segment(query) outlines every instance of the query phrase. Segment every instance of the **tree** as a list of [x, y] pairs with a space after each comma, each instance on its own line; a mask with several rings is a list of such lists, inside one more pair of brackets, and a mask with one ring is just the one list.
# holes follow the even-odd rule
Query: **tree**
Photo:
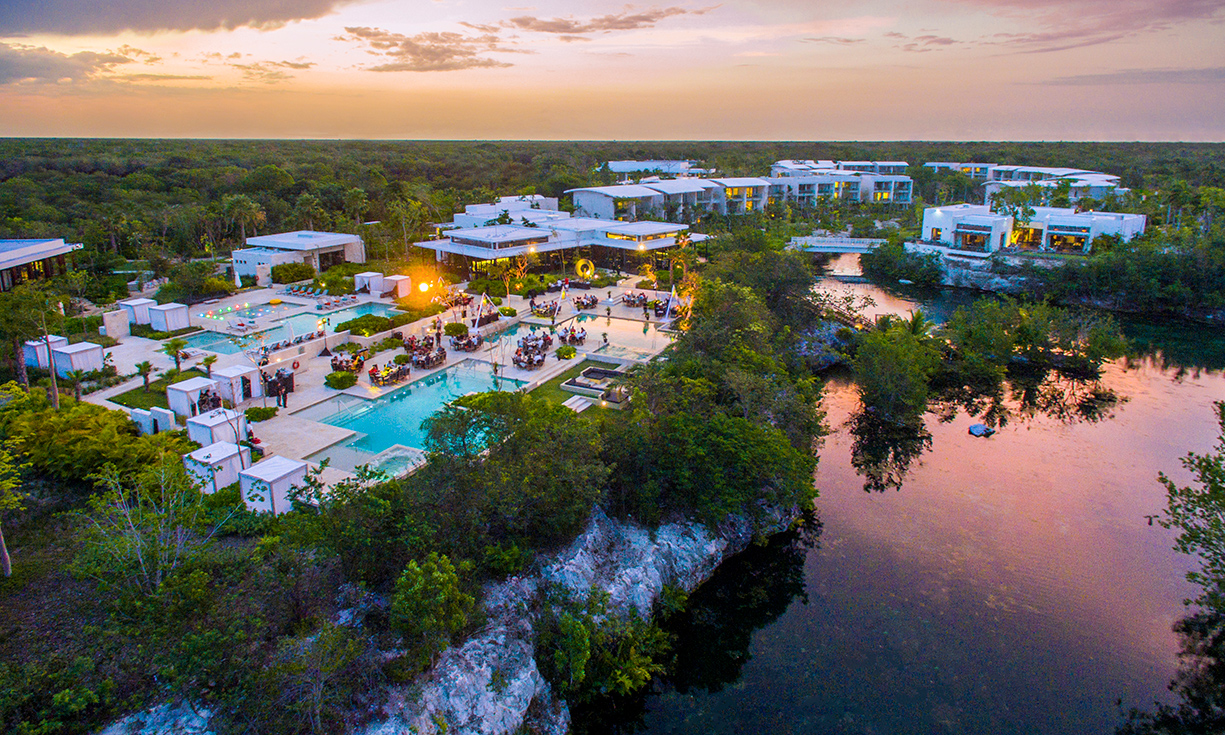
[[137, 372], [143, 379], [143, 388], [144, 392], [148, 392], [150, 383], [150, 376], [153, 370], [153, 364], [149, 361], [143, 361], [136, 364], [135, 368]]
[[353, 218], [355, 227], [360, 226], [361, 222], [362, 216], [369, 208], [369, 200], [365, 190], [355, 187], [346, 191], [343, 198], [345, 211]]
[[316, 222], [320, 222], [326, 219], [327, 214], [319, 197], [309, 192], [303, 192], [298, 197], [294, 206], [294, 215], [300, 224], [305, 224], [307, 229], [314, 230]]
[[487, 270], [489, 277], [499, 279], [503, 284], [506, 296], [511, 293], [511, 282], [514, 277], [514, 269], [508, 258], [490, 263]]
[[74, 393], [74, 399], [79, 402], [82, 395], [82, 385], [86, 377], [86, 371], [77, 369], [66, 373], [65, 377], [72, 385]]
[[7, 448], [0, 448], [0, 569], [5, 577], [11, 576], [11, 560], [6, 544], [3, 531], [3, 514], [7, 511], [22, 511], [24, 507], [22, 502], [25, 496], [20, 490], [20, 481], [19, 472], [22, 467], [15, 459]]
[[400, 228], [404, 247], [405, 257], [407, 260], [410, 244], [410, 235], [415, 236], [421, 225], [425, 220], [424, 209], [421, 203], [410, 199], [396, 198], [388, 206], [388, 212], [393, 223]]
[[431, 658], [449, 645], [450, 639], [466, 626], [475, 602], [474, 598], [463, 591], [460, 582], [460, 572], [468, 572], [469, 566], [463, 563], [457, 568], [446, 555], [431, 552], [420, 565], [416, 560], [410, 561], [397, 581], [390, 611], [392, 626], [401, 632], [407, 640], [419, 642], [426, 657]]
[[159, 351], [173, 358], [176, 371], [181, 371], [181, 364], [182, 354], [189, 344], [185, 339], [176, 337], [167, 340]]
[[899, 324], [886, 329], [877, 329], [862, 336], [855, 357], [852, 362], [858, 387], [865, 407], [876, 412], [880, 418], [900, 423], [909, 423], [925, 409], [928, 393], [928, 380], [937, 363], [937, 352], [926, 340], [918, 338]]
[[248, 225], [255, 227], [263, 223], [266, 219], [265, 211], [255, 200], [244, 194], [226, 196], [222, 201], [222, 210], [226, 218], [232, 223], [237, 224], [240, 228], [240, 242], [245, 244], [246, 238], [246, 230]]
[[218, 361], [218, 356], [214, 354], [210, 354], [201, 359], [201, 366], [205, 369], [207, 377], [211, 378], [211, 374], [212, 366]]
[[153, 595], [174, 571], [197, 557], [211, 541], [226, 519], [214, 524], [206, 522], [202, 494], [177, 456], [163, 453], [157, 463], [145, 468], [130, 481], [125, 481], [112, 466], [96, 476], [103, 491], [91, 499], [86, 547], [75, 563], [75, 569], [126, 594], [137, 596]]
[[1200, 569], [1188, 573], [1187, 578], [1203, 590], [1197, 601], [1201, 605], [1225, 612], [1225, 401], [1214, 402], [1220, 431], [1214, 452], [1202, 455], [1191, 453], [1181, 460], [1183, 465], [1195, 478], [1197, 485], [1180, 487], [1162, 472], [1158, 478], [1167, 490], [1168, 508], [1160, 522], [1164, 527], [1177, 529], [1179, 534], [1174, 547], [1181, 553], [1197, 557], [1201, 565]]

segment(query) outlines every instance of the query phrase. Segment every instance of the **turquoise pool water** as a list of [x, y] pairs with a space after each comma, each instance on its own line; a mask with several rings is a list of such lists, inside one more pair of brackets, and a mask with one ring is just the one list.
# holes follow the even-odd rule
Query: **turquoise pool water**
[[203, 319], [213, 319], [221, 321], [229, 321], [235, 319], [263, 318], [270, 317], [293, 310], [301, 308], [307, 304], [284, 302], [279, 304], [266, 303], [252, 306], [245, 304], [241, 307], [234, 306], [218, 308], [196, 313], [195, 317]]
[[422, 448], [425, 437], [420, 424], [451, 401], [469, 393], [493, 390], [510, 391], [519, 389], [525, 382], [503, 378], [495, 379], [488, 364], [469, 360], [416, 381], [376, 399], [340, 406], [327, 400], [317, 412], [314, 407], [294, 415], [358, 432], [356, 436], [311, 458], [314, 462], [325, 456], [332, 456], [334, 465], [345, 470], [366, 462], [396, 446]]
[[[242, 341], [252, 348], [271, 344], [322, 329], [333, 333], [337, 325], [351, 319], [368, 314], [391, 316], [400, 312], [392, 305], [377, 303], [367, 303], [328, 313], [314, 312], [300, 314], [273, 322], [277, 326], [244, 336]], [[206, 332], [185, 338], [189, 347], [229, 355], [242, 351], [243, 347], [230, 336], [220, 332]], [[226, 312], [225, 320], [233, 319], [239, 312]], [[250, 309], [265, 308], [279, 309], [285, 305], [270, 306], [266, 305], [262, 307], [250, 307]], [[300, 306], [291, 306], [288, 308], [300, 308]]]

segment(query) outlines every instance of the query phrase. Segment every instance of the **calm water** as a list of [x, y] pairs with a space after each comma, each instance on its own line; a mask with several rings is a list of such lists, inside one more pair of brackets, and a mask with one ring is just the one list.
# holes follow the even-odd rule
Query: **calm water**
[[[392, 316], [400, 312], [392, 305], [377, 303], [364, 303], [353, 307], [327, 313], [315, 312], [305, 313], [272, 322], [274, 327], [241, 337], [220, 332], [207, 332], [186, 337], [189, 347], [205, 350], [221, 354], [236, 354], [248, 347], [254, 348], [264, 344], [271, 344], [322, 329], [334, 333], [337, 325], [357, 317], [369, 314]], [[250, 309], [280, 309], [285, 305], [270, 306], [266, 305], [261, 307], [250, 307]], [[226, 319], [233, 317], [234, 313], [227, 313]], [[267, 314], [252, 314], [257, 317]], [[301, 308], [297, 305], [287, 308]]]
[[[1177, 460], [1188, 451], [1208, 451], [1217, 436], [1211, 401], [1225, 399], [1225, 381], [1219, 373], [1221, 334], [1200, 329], [1128, 324], [1127, 330], [1146, 356], [1108, 366], [1101, 382], [1121, 399], [1096, 411], [1085, 410], [1086, 387], [1051, 380], [1003, 403], [1010, 410], [999, 433], [986, 440], [967, 435], [972, 418], [949, 406], [926, 415], [926, 435], [881, 442], [857, 436], [852, 427], [860, 405], [852, 385], [835, 379], [824, 402], [832, 432], [821, 450], [818, 474], [820, 533], [756, 550], [724, 568], [693, 597], [688, 617], [676, 622], [679, 673], [660, 682], [651, 695], [575, 717], [582, 730], [670, 733], [1008, 733], [1081, 735], [1112, 732], [1123, 708], [1164, 700], [1177, 664], [1177, 642], [1170, 630], [1192, 588], [1181, 577], [1190, 564], [1170, 549], [1172, 535], [1145, 520], [1165, 506], [1157, 471], [1187, 482]], [[947, 314], [965, 295], [936, 295], [922, 301], [857, 285], [901, 313], [921, 303], [930, 314]]]

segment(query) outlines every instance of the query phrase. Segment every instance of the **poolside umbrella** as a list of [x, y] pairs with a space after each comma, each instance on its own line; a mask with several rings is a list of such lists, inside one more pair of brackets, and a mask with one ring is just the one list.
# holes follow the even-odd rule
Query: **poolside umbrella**
[[329, 357], [333, 355], [327, 347], [325, 342], [325, 346], [318, 356], [321, 357]]
[[233, 267], [234, 282], [236, 287], [241, 288], [242, 284], [240, 276], [237, 272], [236, 266], [234, 269]]

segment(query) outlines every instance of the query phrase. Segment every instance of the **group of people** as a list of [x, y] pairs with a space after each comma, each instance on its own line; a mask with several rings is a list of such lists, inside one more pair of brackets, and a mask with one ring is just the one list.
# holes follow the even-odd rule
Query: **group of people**
[[649, 300], [646, 293], [637, 293], [630, 291], [623, 294], [621, 298], [622, 305], [645, 308]]
[[423, 353], [417, 353], [412, 355], [412, 364], [418, 368], [429, 369], [444, 364], [447, 358], [447, 354], [445, 349], [440, 346], [435, 350]]
[[434, 301], [449, 309], [468, 306], [472, 303], [474, 299], [471, 295], [461, 292], [449, 292], [435, 297]]
[[587, 336], [585, 328], [577, 328], [572, 326], [567, 328], [562, 328], [559, 332], [559, 339], [563, 344], [574, 345], [583, 345]]
[[372, 364], [368, 373], [372, 384], [376, 386], [382, 386], [391, 385], [402, 381], [408, 378], [410, 373], [410, 368], [408, 364], [401, 364], [390, 363], [380, 369], [377, 364]]
[[545, 303], [537, 303], [534, 297], [529, 302], [529, 307], [534, 315], [540, 317], [555, 317], [560, 311], [560, 302], [555, 300]]
[[355, 353], [334, 355], [331, 359], [332, 372], [343, 371], [358, 373], [363, 369], [365, 360], [369, 358], [369, 350], [365, 347]]
[[474, 352], [480, 348], [484, 343], [484, 339], [482, 335], [478, 334], [470, 334], [460, 337], [451, 337], [451, 344], [452, 349], [463, 352]]
[[577, 310], [582, 310], [595, 308], [598, 303], [598, 297], [593, 294], [592, 294], [575, 297], [573, 301]]
[[265, 393], [275, 398], [277, 407], [287, 407], [287, 400], [288, 394], [294, 391], [294, 372], [282, 368], [277, 370], [273, 376], [269, 376], [265, 373], [261, 373], [265, 387]]
[[222, 399], [217, 393], [207, 388], [205, 388], [200, 391], [196, 400], [197, 411], [201, 414], [222, 407]]
[[512, 361], [517, 366], [523, 369], [534, 369], [543, 365], [546, 353], [553, 343], [553, 337], [546, 332], [540, 332], [523, 337], [518, 342], [518, 347]]

